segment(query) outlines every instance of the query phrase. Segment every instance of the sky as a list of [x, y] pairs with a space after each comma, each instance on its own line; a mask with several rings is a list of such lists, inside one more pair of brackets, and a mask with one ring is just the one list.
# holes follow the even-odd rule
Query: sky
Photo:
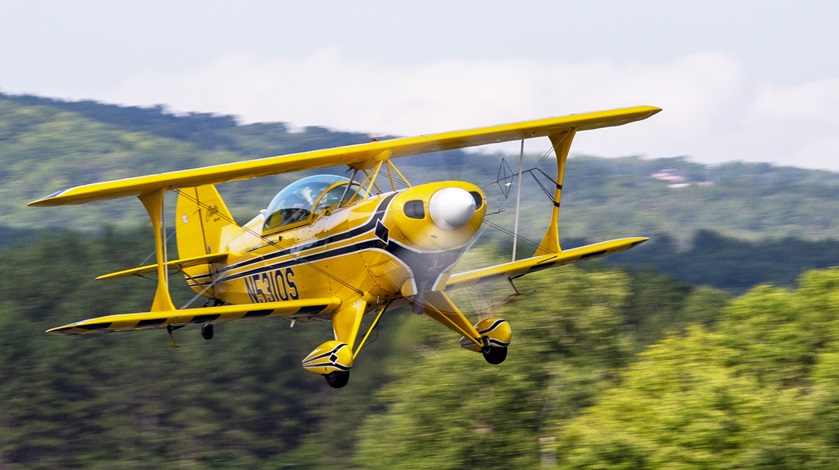
[[204, 112], [235, 115], [241, 123], [284, 122], [296, 128], [311, 125], [382, 135], [415, 135], [634, 105], [654, 105], [664, 110], [648, 120], [617, 128], [578, 133], [571, 152], [602, 156], [640, 155], [651, 158], [684, 156], [692, 161], [714, 164], [736, 160], [839, 171], [839, 3], [831, 0], [739, 0], [535, 1], [461, 0], [406, 2], [372, 0], [299, 2], [283, 1], [147, 0], [143, 2], [0, 0], [0, 92], [143, 106], [162, 104], [175, 113]]

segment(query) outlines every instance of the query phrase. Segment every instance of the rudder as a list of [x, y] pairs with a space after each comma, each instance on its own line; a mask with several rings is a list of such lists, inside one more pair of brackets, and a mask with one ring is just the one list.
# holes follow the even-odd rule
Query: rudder
[[[226, 247], [220, 245], [227, 243], [222, 238], [224, 228], [236, 224], [220, 195], [213, 185], [204, 185], [199, 187], [184, 188], [179, 191], [176, 208], [176, 233], [178, 256], [182, 259], [193, 258], [226, 251]], [[211, 290], [205, 292], [205, 287], [210, 278], [212, 267], [209, 263], [183, 269], [188, 284], [197, 292], [212, 297], [216, 294]]]
[[181, 189], [177, 202], [176, 211], [178, 219], [176, 231], [178, 254], [179, 258], [187, 258], [205, 255], [222, 251], [221, 242], [222, 230], [235, 222], [218, 192], [212, 184], [197, 187]]

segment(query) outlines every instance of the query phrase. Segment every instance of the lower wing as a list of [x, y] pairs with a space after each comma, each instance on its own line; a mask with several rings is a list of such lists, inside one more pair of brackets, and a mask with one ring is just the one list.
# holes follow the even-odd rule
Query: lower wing
[[452, 275], [446, 285], [446, 290], [454, 289], [471, 286], [486, 281], [517, 278], [531, 272], [549, 268], [573, 263], [626, 250], [647, 241], [647, 238], [637, 237], [613, 240], [529, 258]]
[[186, 325], [276, 316], [298, 317], [313, 316], [336, 309], [342, 302], [336, 297], [311, 299], [239, 305], [232, 305], [153, 312], [109, 315], [85, 320], [46, 330], [47, 334], [77, 335], [124, 331], [181, 327]]

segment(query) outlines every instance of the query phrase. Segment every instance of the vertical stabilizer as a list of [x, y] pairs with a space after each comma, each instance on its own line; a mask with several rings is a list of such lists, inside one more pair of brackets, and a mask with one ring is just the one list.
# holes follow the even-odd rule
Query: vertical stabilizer
[[[177, 201], [175, 222], [178, 254], [179, 258], [186, 259], [226, 251], [226, 241], [222, 239], [222, 232], [225, 227], [236, 224], [218, 192], [213, 185], [204, 185], [197, 187], [180, 189]], [[209, 280], [209, 275], [213, 270], [209, 263], [183, 269], [190, 286], [196, 291], [214, 297], [214, 291], [204, 292], [204, 288]]]
[[176, 214], [176, 229], [178, 257], [182, 259], [210, 254], [224, 251], [224, 247], [220, 247], [222, 228], [236, 223], [213, 184], [191, 188], [185, 188], [181, 190], [177, 201]]

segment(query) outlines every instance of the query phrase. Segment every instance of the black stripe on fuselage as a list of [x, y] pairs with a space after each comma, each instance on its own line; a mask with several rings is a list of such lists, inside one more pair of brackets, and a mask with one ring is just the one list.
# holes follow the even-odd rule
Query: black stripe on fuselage
[[[255, 264], [281, 257], [300, 253], [306, 251], [351, 239], [375, 229], [378, 221], [382, 220], [392, 200], [399, 193], [393, 193], [385, 197], [380, 203], [369, 220], [363, 224], [359, 226], [342, 233], [289, 248], [281, 250], [262, 256], [257, 256], [251, 259], [234, 264], [226, 268], [229, 271], [243, 268]], [[284, 267], [300, 264], [299, 260], [304, 258], [298, 258], [293, 261], [282, 263]], [[244, 277], [238, 274], [228, 277], [222, 278], [220, 282], [232, 280]], [[194, 276], [193, 280], [197, 281], [203, 278], [210, 277], [210, 273], [205, 275]], [[258, 270], [254, 271], [248, 271], [248, 275], [266, 271], [264, 270]]]
[[228, 282], [247, 277], [290, 267], [294, 267], [299, 265], [308, 264], [326, 259], [332, 258], [373, 248], [385, 248], [384, 242], [377, 238], [376, 239], [368, 240], [327, 251], [322, 252], [303, 257], [297, 257], [287, 261], [273, 264], [253, 269], [223, 278], [218, 282]]
[[237, 269], [252, 264], [291, 254], [294, 254], [332, 244], [356, 237], [376, 228], [377, 221], [382, 220], [392, 200], [399, 193], [394, 193], [385, 197], [380, 203], [369, 220], [362, 225], [349, 230], [345, 232], [311, 242], [275, 252], [257, 258], [232, 265], [230, 269]]
[[308, 264], [327, 259], [374, 249], [386, 252], [406, 267], [420, 290], [431, 290], [443, 272], [454, 264], [461, 255], [465, 245], [449, 250], [443, 250], [431, 252], [425, 251], [419, 251], [392, 240], [386, 243], [381, 238], [372, 238], [334, 249], [296, 258], [282, 262], [253, 269], [223, 278], [220, 282], [228, 282], [250, 276], [258, 275], [304, 264]]

